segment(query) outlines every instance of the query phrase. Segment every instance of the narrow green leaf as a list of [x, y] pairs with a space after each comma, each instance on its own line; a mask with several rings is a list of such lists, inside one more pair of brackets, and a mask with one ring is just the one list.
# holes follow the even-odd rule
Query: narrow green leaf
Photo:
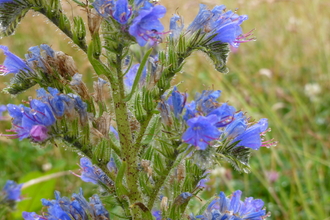
[[146, 53], [143, 58], [138, 69], [133, 85], [130, 94], [123, 100], [126, 102], [128, 102], [132, 97], [135, 92], [135, 91], [138, 86], [143, 70], [150, 55], [153, 49], [154, 48], [150, 48]]

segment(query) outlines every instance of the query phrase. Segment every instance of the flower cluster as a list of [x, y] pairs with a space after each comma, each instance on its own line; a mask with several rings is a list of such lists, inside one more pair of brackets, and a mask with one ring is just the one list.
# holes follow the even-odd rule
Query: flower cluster
[[155, 5], [145, 0], [139, 1], [135, 1], [134, 5], [129, 5], [128, 0], [96, 0], [93, 4], [94, 7], [99, 14], [107, 20], [112, 19], [122, 25], [124, 30], [128, 29], [129, 34], [134, 37], [139, 45], [142, 46], [147, 45], [148, 41], [151, 46], [161, 41], [161, 37], [164, 27], [159, 20], [161, 18], [165, 15], [166, 11], [166, 7], [159, 5]]
[[191, 219], [196, 220], [194, 219], [209, 220], [217, 219], [228, 220], [260, 220], [264, 219], [269, 216], [263, 208], [264, 202], [260, 199], [254, 199], [251, 197], [246, 198], [244, 202], [240, 200], [242, 193], [239, 189], [232, 194], [231, 198], [226, 197], [222, 191], [219, 196], [219, 197], [211, 202], [204, 213], [195, 217], [191, 215]]
[[[162, 102], [160, 104], [161, 108], [160, 109], [163, 121], [169, 121], [170, 114], [164, 112], [171, 109], [176, 118], [182, 117], [188, 126], [188, 129], [183, 133], [182, 138], [183, 141], [196, 147], [201, 150], [205, 150], [207, 146], [212, 145], [212, 141], [220, 140], [229, 142], [230, 144], [235, 143], [237, 147], [241, 146], [257, 150], [262, 146], [269, 147], [277, 143], [276, 142], [270, 141], [262, 141], [262, 137], [268, 130], [269, 132], [267, 119], [261, 119], [258, 123], [249, 122], [249, 120], [241, 110], [237, 112], [235, 108], [225, 103], [218, 103], [217, 100], [221, 95], [221, 91], [206, 90], [201, 94], [197, 94], [194, 101], [186, 103], [187, 94], [180, 93], [175, 86], [172, 92], [166, 103]], [[182, 113], [185, 108], [185, 114]]]
[[13, 128], [6, 131], [17, 133], [10, 135], [11, 134], [3, 135], [9, 137], [22, 139], [29, 138], [34, 142], [42, 142], [50, 138], [50, 127], [55, 124], [56, 120], [66, 115], [70, 116], [74, 114], [75, 109], [79, 112], [86, 114], [86, 104], [81, 100], [79, 96], [73, 95], [70, 96], [60, 93], [57, 89], [49, 87], [48, 89], [49, 93], [46, 92], [46, 90], [42, 89], [37, 90], [38, 99], [31, 99], [29, 102], [30, 107], [27, 107], [21, 104], [21, 105], [8, 104], [7, 107], [9, 114], [13, 119], [12, 122]]
[[[215, 6], [212, 10], [207, 9], [206, 5], [201, 4], [199, 12], [194, 20], [187, 29], [187, 33], [193, 33], [197, 31], [201, 31], [203, 33], [207, 33], [207, 36], [217, 35], [211, 41], [219, 41], [223, 43], [228, 43], [234, 47], [238, 47], [240, 43], [246, 42], [252, 40], [247, 38], [252, 34], [250, 32], [244, 35], [240, 26], [243, 22], [248, 19], [248, 15], [238, 15], [234, 12], [230, 10], [226, 10], [226, 5]], [[175, 27], [173, 31], [177, 31]]]
[[84, 197], [81, 189], [79, 194], [73, 193], [71, 199], [65, 197], [61, 197], [59, 192], [55, 190], [55, 200], [50, 200], [42, 199], [42, 204], [47, 207], [48, 211], [40, 215], [39, 215], [34, 212], [23, 212], [23, 218], [26, 220], [41, 220], [45, 219], [50, 220], [60, 219], [64, 220], [79, 219], [85, 219], [106, 220], [110, 219], [108, 211], [104, 207], [98, 195], [94, 195], [90, 198], [89, 203]]
[[[39, 80], [45, 81], [49, 81], [50, 78], [58, 79], [58, 77], [62, 77], [65, 79], [70, 81], [72, 76], [73, 76], [77, 73], [77, 69], [72, 58], [64, 53], [60, 51], [54, 51], [51, 47], [46, 44], [42, 44], [39, 46], [34, 46], [29, 48], [27, 54], [25, 54], [25, 59], [23, 59], [14, 54], [9, 51], [8, 47], [0, 45], [0, 49], [3, 51], [6, 58], [3, 63], [0, 67], [0, 75], [6, 75], [11, 73], [15, 74], [14, 78], [18, 76], [23, 77], [23, 81], [27, 81], [40, 75]], [[43, 75], [47, 75], [49, 77], [48, 80], [42, 79]], [[20, 81], [19, 83], [26, 84], [24, 82]], [[18, 83], [14, 81], [13, 84]]]

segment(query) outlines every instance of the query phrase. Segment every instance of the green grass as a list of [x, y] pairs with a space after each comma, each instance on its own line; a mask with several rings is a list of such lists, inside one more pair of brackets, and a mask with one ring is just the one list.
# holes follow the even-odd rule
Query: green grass
[[[215, 71], [210, 60], [203, 53], [195, 53], [187, 62], [182, 74], [176, 78], [176, 83], [181, 82], [179, 90], [187, 90], [191, 94], [212, 87], [223, 91], [221, 100], [245, 111], [256, 120], [263, 117], [268, 118], [272, 131], [266, 138], [274, 137], [279, 143], [277, 147], [265, 148], [253, 153], [251, 160], [252, 173], [240, 175], [228, 166], [212, 178], [213, 189], [206, 194], [213, 195], [221, 190], [227, 193], [240, 188], [245, 195], [263, 199], [268, 210], [272, 212], [272, 219], [312, 219], [323, 220], [330, 218], [330, 185], [328, 181], [330, 177], [330, 145], [328, 139], [330, 119], [330, 95], [328, 91], [330, 87], [330, 37], [329, 2], [318, 0], [289, 0], [285, 1], [267, 0], [235, 1], [223, 0], [216, 3], [224, 4], [233, 9], [239, 7], [238, 14], [249, 14], [249, 19], [242, 25], [245, 33], [253, 28], [258, 41], [242, 44], [236, 53], [231, 53], [228, 65], [231, 72], [225, 75]], [[28, 177], [78, 168], [75, 164], [79, 159], [74, 153], [66, 151], [61, 147], [48, 146], [44, 148], [30, 146], [26, 141], [21, 142], [1, 139], [0, 155], [1, 175], [0, 186], [8, 179], [22, 181]], [[80, 73], [89, 74], [93, 72], [87, 63], [85, 55], [69, 46], [64, 35], [46, 27], [45, 19], [40, 16], [35, 18], [30, 14], [27, 19], [23, 20], [14, 37], [0, 40], [0, 44], [11, 45], [11, 50], [17, 54], [23, 56], [28, 47], [43, 43], [51, 44], [55, 50], [62, 50], [76, 59]], [[54, 188], [61, 190], [64, 195], [68, 195], [82, 184], [79, 178], [69, 175], [45, 183], [49, 190], [42, 193], [41, 197], [50, 198]], [[182, 0], [180, 7], [169, 0], [160, 2], [168, 6], [168, 18], [177, 10], [185, 19], [187, 25], [198, 11], [199, 1]], [[306, 93], [305, 84], [316, 83], [322, 91], [314, 96]], [[266, 177], [268, 171], [276, 171], [280, 175], [276, 181], [272, 182]], [[11, 98], [3, 96], [2, 103], [17, 102], [27, 97]], [[25, 195], [29, 198], [39, 194], [27, 188]], [[42, 170], [42, 164], [51, 163], [52, 167], [49, 171]], [[260, 74], [260, 69], [268, 69], [271, 74], [268, 76]], [[94, 190], [93, 186], [83, 184], [84, 188]], [[2, 130], [11, 126], [7, 123], [1, 126]], [[212, 7], [214, 1], [203, 1]]]

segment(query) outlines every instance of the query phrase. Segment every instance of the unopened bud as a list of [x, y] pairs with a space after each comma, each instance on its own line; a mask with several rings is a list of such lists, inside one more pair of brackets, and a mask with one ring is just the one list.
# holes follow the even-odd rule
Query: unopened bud
[[90, 98], [90, 96], [87, 87], [83, 81], [82, 80], [82, 74], [77, 73], [72, 77], [72, 81], [70, 83], [71, 87], [85, 100], [89, 100]]
[[160, 207], [161, 210], [163, 211], [167, 211], [168, 207], [168, 198], [164, 196], [163, 196], [161, 200]]
[[30, 135], [33, 140], [37, 142], [42, 142], [49, 138], [48, 132], [48, 128], [43, 125], [34, 125], [30, 131]]
[[111, 123], [111, 118], [109, 114], [105, 112], [103, 112], [102, 116], [97, 119], [96, 122], [96, 127], [99, 132], [103, 134], [104, 137], [108, 139], [109, 138], [109, 134]]
[[107, 81], [102, 79], [103, 78], [98, 78], [98, 80], [93, 82], [94, 94], [94, 101], [97, 102], [103, 102], [105, 99], [104, 94], [108, 93], [105, 90], [105, 86], [107, 83]]
[[100, 32], [99, 31], [99, 28], [102, 21], [102, 17], [97, 13], [95, 9], [91, 9], [87, 11], [88, 24], [89, 30], [92, 36], [96, 33]]
[[55, 55], [56, 57], [55, 61], [56, 63], [57, 69], [61, 76], [65, 78], [65, 79], [69, 79], [77, 73], [78, 71], [72, 57], [67, 55], [61, 51], [57, 51]]

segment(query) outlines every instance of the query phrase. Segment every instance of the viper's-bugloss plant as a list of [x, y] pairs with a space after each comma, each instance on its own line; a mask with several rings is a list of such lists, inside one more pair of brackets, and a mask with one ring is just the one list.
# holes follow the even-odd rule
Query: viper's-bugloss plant
[[[92, 92], [83, 80], [72, 57], [46, 44], [29, 47], [24, 58], [17, 56], [6, 46], [0, 47], [6, 57], [0, 68], [1, 75], [13, 75], [3, 92], [13, 95], [35, 89], [37, 94], [19, 105], [8, 104], [7, 109], [12, 119], [12, 127], [1, 135], [45, 146], [65, 144], [80, 155], [80, 173], [71, 172], [85, 182], [99, 185], [100, 193], [92, 196], [87, 202], [81, 189], [80, 194], [72, 194], [71, 198], [63, 197], [56, 191], [54, 200], [43, 199], [42, 203], [46, 208], [38, 214], [27, 209], [22, 215], [24, 219], [103, 219], [208, 219], [266, 219], [270, 214], [266, 212], [263, 201], [250, 197], [241, 202], [241, 191], [236, 191], [228, 198], [222, 191], [219, 197], [211, 198], [207, 201], [201, 201], [200, 210], [188, 210], [188, 203], [205, 189], [210, 171], [228, 161], [238, 172], [249, 172], [249, 160], [252, 151], [276, 145], [276, 141], [263, 139], [268, 130], [268, 119], [253, 120], [246, 113], [220, 100], [221, 90], [204, 90], [191, 100], [186, 92], [180, 92], [180, 85], [173, 85], [172, 80], [182, 69], [187, 58], [196, 51], [203, 51], [213, 62], [216, 70], [223, 73], [229, 72], [226, 64], [230, 48], [252, 40], [251, 32], [243, 33], [241, 26], [248, 17], [227, 9], [223, 4], [210, 9], [202, 4], [194, 20], [185, 28], [182, 16], [174, 14], [167, 29], [160, 20], [166, 14], [166, 8], [156, 1], [140, 0], [104, 0], [86, 1], [72, 0], [86, 13], [87, 21], [76, 14], [71, 21], [66, 15], [59, 0], [1, 0], [0, 5], [0, 37], [12, 35], [20, 21], [29, 10], [41, 13], [69, 37], [86, 55], [95, 72], [91, 73], [94, 77]], [[9, 180], [2, 191], [0, 203], [3, 212], [12, 210], [17, 202], [25, 198], [20, 195], [21, 186]]]

